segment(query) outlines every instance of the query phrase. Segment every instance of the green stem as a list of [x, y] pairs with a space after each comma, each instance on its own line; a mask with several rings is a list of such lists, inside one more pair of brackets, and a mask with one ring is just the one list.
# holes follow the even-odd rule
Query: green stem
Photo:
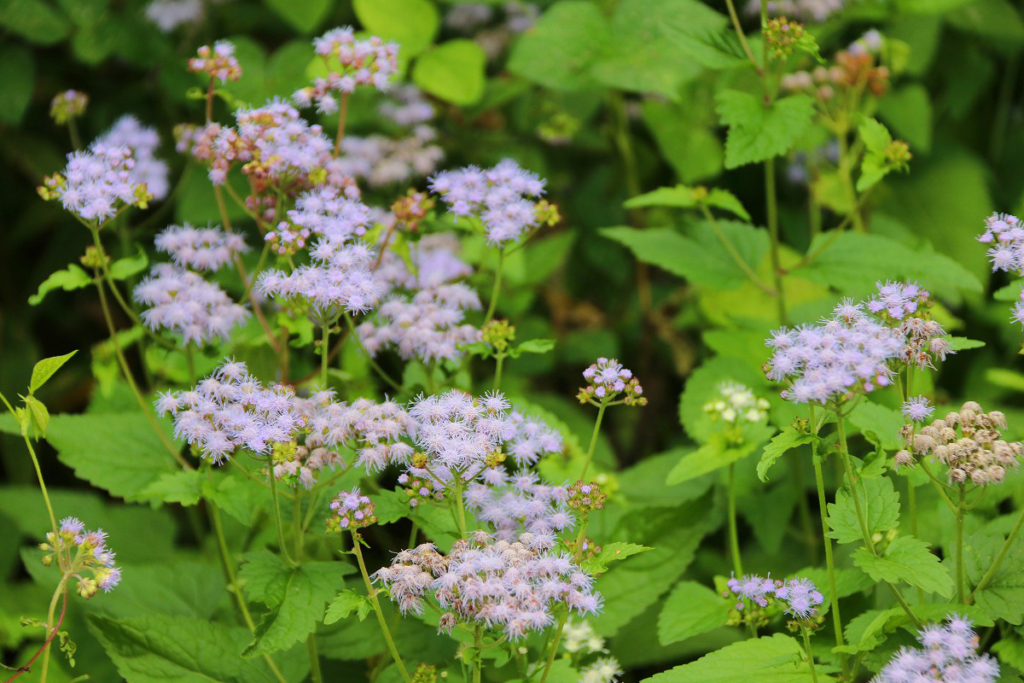
[[799, 494], [797, 499], [798, 505], [798, 511], [803, 529], [805, 541], [811, 552], [811, 564], [817, 564], [818, 560], [816, 538], [813, 525], [810, 508], [807, 498], [803, 470], [799, 461], [795, 461], [793, 466], [794, 482]]
[[187, 364], [187, 369], [189, 377], [190, 385], [194, 387], [196, 384], [196, 374], [194, 356], [194, 350], [192, 344], [187, 344], [185, 348], [185, 352]]
[[474, 632], [474, 640], [475, 658], [473, 672], [473, 683], [481, 683], [483, 663], [482, 654], [482, 629], [480, 625], [476, 625]]
[[455, 472], [456, 481], [455, 488], [455, 501], [458, 517], [458, 522], [461, 538], [467, 538], [467, 527], [465, 515], [465, 507], [463, 502], [461, 473]]
[[492, 391], [497, 392], [499, 389], [502, 375], [503, 363], [505, 357], [505, 353], [500, 353], [496, 355], [496, 367], [494, 379], [492, 387]]
[[327, 390], [327, 378], [329, 351], [329, 345], [330, 325], [326, 323], [322, 327], [321, 348], [321, 390]]
[[816, 671], [813, 654], [811, 653], [810, 639], [808, 631], [806, 627], [801, 627], [803, 637], [804, 645], [808, 660], [808, 663], [813, 683], [817, 683], [818, 682]]
[[780, 254], [780, 241], [776, 187], [775, 167], [773, 160], [770, 159], [764, 162], [768, 225], [770, 237], [770, 257], [772, 272], [772, 277], [779, 323], [783, 325], [787, 324], [787, 310], [782, 279], [782, 270]]
[[967, 599], [967, 603], [972, 602], [977, 592], [985, 588], [991, 581], [1008, 552], [1024, 524], [1024, 509], [1022, 509], [1010, 533], [992, 564], [972, 592]]
[[82, 148], [80, 136], [76, 121], [74, 116], [69, 116], [67, 120], [69, 135], [73, 150], [78, 151]]
[[368, 574], [361, 550], [361, 541], [357, 531], [352, 530], [353, 542], [353, 551], [356, 556], [358, 564], [367, 592], [386, 642], [389, 651], [402, 676], [405, 683], [411, 683], [411, 679], [393, 641], [391, 633], [380, 607], [376, 593]]
[[956, 579], [957, 601], [961, 603], [965, 602], [964, 593], [964, 575], [963, 540], [963, 531], [965, 512], [965, 500], [966, 492], [964, 484], [961, 483], [958, 487], [959, 491], [958, 502], [956, 517]]
[[275, 473], [273, 470], [273, 463], [268, 460], [268, 472], [276, 530], [279, 546], [282, 554], [288, 564], [293, 567], [298, 565], [289, 554], [285, 543], [280, 511]]
[[[55, 536], [58, 532], [58, 527], [55, 515], [38, 459], [27, 433], [23, 433], [23, 438], [29, 452], [33, 464], [48, 513]], [[13, 409], [4, 397], [4, 404], [6, 402], [13, 415]]]
[[376, 362], [372, 356], [366, 349], [355, 327], [354, 322], [346, 310], [343, 315], [352, 334], [357, 343], [364, 352], [371, 367], [378, 375], [382, 379], [394, 389], [401, 392], [403, 388], [389, 376]]
[[315, 637], [315, 632], [309, 635], [306, 642], [308, 655], [311, 666], [311, 680], [315, 683], [323, 683], [323, 679]]
[[545, 683], [547, 679], [556, 656], [563, 629], [567, 619], [568, 611], [562, 613], [559, 620], [551, 647], [540, 682]]
[[829, 530], [827, 518], [827, 510], [826, 495], [820, 456], [814, 453], [812, 444], [812, 459], [814, 467], [820, 514], [823, 536], [829, 586], [829, 590], [835, 635], [836, 644], [840, 647], [844, 645], [844, 640], [842, 622], [840, 612], [832, 545], [832, 541], [828, 534]]
[[[916, 506], [916, 490], [909, 476], [907, 477], [908, 497], [908, 504], [910, 519], [911, 533], [914, 537], [918, 537], [918, 520]], [[918, 603], [923, 604], [925, 600], [924, 592], [922, 588], [918, 587], [917, 590]]]
[[148, 403], [143, 397], [135, 381], [119, 343], [102, 282], [100, 281], [97, 273], [95, 282], [99, 296], [102, 311], [121, 370], [147, 420], [164, 446], [176, 461], [185, 469], [192, 469], [164, 432], [159, 424]]
[[860, 205], [852, 178], [852, 163], [847, 136], [847, 127], [844, 123], [837, 133], [837, 139], [839, 146], [839, 175], [851, 207], [851, 213], [854, 229], [858, 232], [865, 232], [865, 226], [860, 211]]
[[[850, 489], [850, 493], [861, 528], [865, 547], [871, 554], [877, 556], [877, 552], [874, 545], [857, 489], [857, 484], [850, 460], [845, 431], [844, 415], [838, 408], [834, 411], [837, 421], [837, 430], [840, 446], [840, 455]], [[885, 582], [896, 600], [919, 629], [921, 625], [920, 621], [895, 585], [889, 582]]]
[[[62, 596], [66, 590], [66, 584], [70, 576], [65, 574], [59, 583], [53, 595], [49, 606], [47, 620], [47, 636], [52, 641], [53, 630], [58, 627], [54, 623], [54, 617], [58, 598]], [[40, 683], [45, 683], [47, 679], [51, 648], [49, 646], [44, 649], [40, 677]]]
[[728, 470], [727, 489], [728, 511], [728, 520], [729, 542], [735, 574], [738, 579], [744, 575], [741, 558], [738, 536], [738, 531], [736, 513], [735, 480], [735, 463], [730, 463]]
[[607, 406], [606, 402], [602, 399], [592, 434], [583, 468], [580, 475], [580, 480], [583, 480], [587, 472], [595, 450], [600, 428], [605, 410]]
[[763, 281], [740, 254], [724, 232], [707, 205], [702, 201], [700, 207], [706, 220], [712, 227], [716, 237], [736, 264], [744, 273], [753, 284], [770, 296], [776, 296], [776, 291]]
[[498, 251], [498, 262], [495, 273], [495, 278], [487, 311], [485, 315], [484, 323], [489, 322], [492, 318], [495, 311], [500, 292], [500, 288], [502, 280], [505, 252], [503, 248]]
[[762, 69], [755, 58], [742, 28], [733, 0], [726, 0], [729, 15], [734, 29], [737, 35], [743, 49], [747, 57], [759, 75], [762, 75]]

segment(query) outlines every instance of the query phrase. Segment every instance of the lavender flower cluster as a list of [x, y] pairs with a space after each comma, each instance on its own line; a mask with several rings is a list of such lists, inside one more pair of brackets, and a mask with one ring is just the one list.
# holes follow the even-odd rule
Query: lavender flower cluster
[[178, 266], [206, 271], [215, 271], [232, 261], [235, 255], [247, 252], [249, 248], [242, 236], [234, 233], [228, 233], [218, 228], [197, 229], [186, 223], [181, 226], [170, 226], [159, 233], [153, 241], [157, 250], [169, 254]]
[[280, 222], [275, 229], [268, 232], [265, 238], [279, 255], [291, 255], [304, 248], [311, 236], [318, 235], [340, 243], [365, 235], [372, 220], [370, 209], [357, 199], [346, 196], [335, 187], [326, 187], [307, 191], [297, 198], [294, 209], [287, 211], [288, 220]]
[[553, 486], [542, 482], [537, 474], [526, 469], [513, 475], [502, 485], [493, 485], [473, 482], [468, 486], [465, 498], [467, 507], [477, 512], [477, 519], [491, 527], [497, 539], [509, 541], [516, 539], [523, 531], [554, 540], [556, 535], [575, 526], [576, 520], [566, 504], [570, 493], [566, 486]]
[[766, 343], [775, 350], [767, 366], [767, 378], [790, 384], [782, 393], [783, 398], [798, 403], [816, 402], [821, 404], [858, 391], [869, 392], [880, 386], [889, 386], [893, 373], [888, 363], [899, 356], [903, 349], [905, 340], [898, 332], [882, 324], [864, 311], [863, 305], [845, 299], [835, 310], [834, 316], [816, 325], [804, 325], [793, 329], [785, 328], [775, 331]]
[[134, 116], [126, 115], [118, 119], [110, 129], [94, 141], [92, 148], [116, 148], [125, 147], [131, 151], [133, 164], [129, 170], [128, 179], [131, 184], [140, 186], [145, 185], [147, 191], [153, 199], [161, 200], [167, 197], [170, 187], [168, 179], [169, 169], [168, 164], [155, 156], [160, 143], [160, 138], [155, 128], [142, 125]]
[[581, 404], [592, 402], [596, 399], [600, 402], [610, 403], [622, 396], [621, 402], [631, 406], [637, 405], [641, 406], [646, 405], [647, 399], [642, 396], [643, 390], [637, 379], [633, 376], [632, 371], [623, 367], [617, 360], [602, 357], [582, 372], [583, 376], [589, 384], [579, 390], [577, 397]]
[[932, 681], [941, 681], [945, 683], [992, 683], [999, 679], [999, 663], [988, 654], [978, 654], [978, 639], [973, 631], [971, 621], [953, 614], [942, 624], [932, 624], [920, 629], [917, 638], [922, 648], [902, 647], [887, 665], [872, 679], [873, 683], [912, 683]]
[[492, 244], [499, 245], [518, 239], [525, 231], [539, 224], [538, 205], [532, 200], [543, 195], [545, 183], [536, 175], [520, 168], [514, 161], [506, 159], [491, 169], [483, 169], [473, 166], [453, 171], [440, 172], [432, 178], [430, 184], [432, 191], [440, 196], [449, 207], [450, 212], [457, 216], [474, 216], [483, 223], [488, 239]]
[[593, 591], [593, 578], [581, 570], [567, 555], [555, 553], [549, 539], [527, 533], [521, 534], [516, 541], [492, 540], [486, 532], [477, 531], [470, 538], [456, 541], [447, 557], [438, 552], [433, 544], [423, 544], [414, 549], [400, 551], [391, 566], [382, 568], [374, 574], [374, 581], [386, 586], [402, 612], [422, 613], [426, 598], [433, 598], [444, 612], [440, 621], [440, 630], [451, 631], [459, 622], [500, 629], [512, 640], [518, 639], [533, 631], [540, 631], [554, 624], [553, 608], [560, 605], [580, 615], [597, 613], [601, 606], [601, 596]]
[[298, 90], [292, 97], [300, 107], [307, 107], [316, 102], [318, 111], [328, 114], [338, 111], [338, 97], [350, 94], [360, 85], [369, 85], [381, 91], [388, 90], [390, 80], [398, 71], [398, 45], [386, 42], [375, 36], [365, 40], [356, 40], [353, 27], [346, 26], [333, 29], [312, 41], [317, 55], [324, 59], [328, 70], [328, 76], [315, 79], [313, 86]]
[[218, 339], [227, 341], [233, 328], [249, 317], [249, 311], [233, 302], [218, 285], [206, 281], [200, 275], [171, 264], [155, 264], [150, 273], [134, 290], [135, 300], [149, 307], [140, 315], [144, 323], [153, 330], [166, 329], [181, 335], [184, 344], [194, 343], [200, 345], [213, 342]]
[[101, 222], [111, 218], [127, 205], [145, 207], [150, 196], [146, 187], [137, 183], [132, 171], [136, 164], [128, 147], [114, 147], [98, 144], [83, 152], [75, 152], [68, 155], [68, 163], [63, 172], [45, 178], [44, 185], [39, 188], [40, 195], [46, 200], [59, 199], [64, 209], [88, 222]]
[[364, 528], [377, 522], [377, 518], [374, 514], [375, 505], [368, 496], [362, 494], [359, 488], [355, 488], [348, 492], [342, 490], [330, 504], [330, 509], [335, 513], [327, 520], [327, 532], [332, 533], [339, 533], [343, 531]]
[[[43, 564], [49, 566], [56, 560], [65, 573], [74, 574], [78, 580], [77, 591], [83, 598], [91, 598], [100, 590], [109, 592], [120, 583], [122, 576], [121, 569], [115, 566], [115, 553], [106, 546], [107, 534], [100, 529], [93, 531], [86, 531], [83, 522], [73, 516], [62, 519], [56, 534], [49, 531], [46, 536], [47, 542], [40, 545], [40, 549], [44, 551]], [[92, 577], [81, 576], [86, 571], [90, 572]]]
[[[993, 272], [1004, 271], [1024, 274], [1024, 225], [1016, 215], [1002, 213], [994, 213], [987, 218], [984, 233], [977, 238], [980, 242], [994, 245], [987, 253], [992, 265]], [[1024, 324], [1024, 291], [1022, 291], [1020, 300], [1014, 304], [1012, 320]]]
[[735, 605], [736, 610], [742, 612], [752, 603], [762, 608], [768, 607], [773, 602], [779, 604], [785, 612], [800, 620], [808, 620], [817, 617], [816, 607], [824, 602], [823, 595], [818, 591], [813, 582], [805, 578], [794, 578], [783, 581], [752, 575], [746, 575], [740, 578], [732, 577], [727, 583], [730, 597], [740, 600]]

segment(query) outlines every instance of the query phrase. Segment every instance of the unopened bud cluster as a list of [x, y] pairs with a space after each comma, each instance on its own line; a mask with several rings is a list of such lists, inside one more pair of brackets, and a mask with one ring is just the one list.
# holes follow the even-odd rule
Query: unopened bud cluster
[[437, 482], [431, 478], [403, 473], [398, 477], [398, 483], [402, 486], [402, 490], [409, 499], [409, 506], [418, 507], [423, 501], [440, 501], [444, 499], [444, 488], [439, 486]]
[[595, 510], [603, 508], [607, 496], [601, 490], [599, 486], [596, 482], [589, 482], [577, 481], [568, 488], [568, 496], [566, 502], [569, 507], [579, 511], [585, 515]]
[[374, 514], [375, 505], [368, 496], [362, 494], [358, 488], [354, 488], [352, 491], [339, 493], [337, 497], [331, 502], [330, 507], [334, 513], [327, 521], [327, 533], [340, 533], [347, 530], [355, 530], [369, 526], [377, 522], [377, 518]]
[[797, 44], [804, 35], [804, 27], [798, 22], [789, 20], [784, 16], [768, 20], [765, 28], [764, 37], [771, 55], [775, 58], [781, 60], [792, 54]]
[[830, 67], [820, 66], [812, 71], [799, 71], [783, 76], [781, 84], [785, 90], [813, 92], [822, 100], [830, 101], [835, 97], [837, 88], [841, 91], [853, 91], [866, 90], [877, 97], [884, 94], [889, 86], [889, 69], [883, 65], [876, 64], [875, 56], [872, 51], [864, 48], [862, 42], [857, 42], [848, 50], [838, 52], [835, 57], [835, 64]]
[[949, 468], [948, 476], [952, 483], [971, 483], [982, 486], [992, 483], [1001, 483], [1005, 477], [1006, 469], [1017, 467], [1024, 450], [1020, 442], [1008, 442], [1000, 438], [1007, 425], [1005, 415], [998, 411], [984, 412], [977, 402], [967, 401], [958, 412], [949, 412], [944, 419], [936, 420], [916, 432], [911, 425], [906, 425], [901, 432], [907, 447], [895, 455], [897, 466], [912, 465], [914, 455], [932, 455]]
[[51, 102], [50, 113], [51, 118], [59, 125], [64, 125], [70, 120], [79, 117], [84, 114], [88, 103], [88, 95], [82, 92], [74, 90], [68, 90], [57, 94]]
[[[77, 593], [85, 599], [93, 598], [101, 588], [105, 592], [111, 591], [121, 581], [121, 569], [115, 566], [115, 553], [106, 546], [107, 534], [101, 530], [86, 531], [82, 522], [76, 518], [68, 517], [63, 519], [56, 533], [52, 532], [47, 533], [47, 542], [39, 545], [40, 549], [47, 553], [42, 559], [44, 566], [51, 566], [55, 561], [65, 575], [74, 575], [78, 580]], [[84, 576], [85, 572], [90, 572], [92, 576]]]
[[516, 328], [506, 320], [491, 320], [481, 328], [482, 338], [483, 342], [492, 346], [499, 354], [503, 354], [508, 348], [510, 342], [515, 339]]
[[647, 399], [642, 396], [643, 390], [641, 386], [630, 370], [625, 368], [616, 360], [601, 357], [584, 371], [583, 376], [588, 382], [588, 386], [580, 388], [577, 397], [581, 404], [598, 401], [606, 403], [610, 403], [622, 395], [622, 402], [631, 406], [642, 406], [647, 404]]
[[720, 398], [710, 401], [703, 406], [703, 410], [710, 415], [713, 420], [720, 420], [731, 425], [744, 422], [757, 423], [766, 419], [769, 403], [766, 399], [756, 397], [751, 389], [741, 384], [732, 382], [724, 382], [719, 387]]
[[216, 42], [212, 48], [208, 45], [201, 46], [198, 50], [197, 56], [189, 59], [188, 66], [188, 71], [194, 73], [205, 73], [210, 75], [211, 79], [215, 78], [224, 83], [228, 81], [237, 81], [241, 77], [242, 71], [239, 63], [234, 55], [235, 47], [231, 42], [224, 40]]
[[394, 215], [398, 227], [409, 232], [417, 232], [423, 219], [434, 209], [437, 202], [426, 193], [410, 189], [406, 194], [395, 201], [391, 206], [391, 210]]

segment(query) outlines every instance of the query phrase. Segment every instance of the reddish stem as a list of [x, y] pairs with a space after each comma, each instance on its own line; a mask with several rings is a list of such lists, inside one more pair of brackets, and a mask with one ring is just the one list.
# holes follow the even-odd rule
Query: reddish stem
[[41, 654], [45, 651], [59, 631], [59, 628], [65, 615], [67, 599], [67, 589], [65, 588], [63, 595], [62, 607], [58, 621], [47, 639], [28, 662], [17, 670], [15, 674], [3, 683], [9, 683], [20, 677], [23, 674], [29, 672], [31, 666]]

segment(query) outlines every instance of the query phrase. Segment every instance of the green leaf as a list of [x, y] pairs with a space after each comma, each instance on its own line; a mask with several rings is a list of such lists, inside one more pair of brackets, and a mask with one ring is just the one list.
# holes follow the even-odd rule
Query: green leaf
[[353, 7], [358, 18], [366, 31], [383, 39], [395, 41], [400, 47], [400, 56], [404, 58], [412, 57], [419, 54], [432, 44], [440, 23], [438, 12], [434, 5], [428, 0], [354, 0]]
[[243, 656], [251, 657], [286, 649], [305, 638], [314, 631], [317, 622], [324, 618], [326, 604], [344, 584], [344, 575], [354, 571], [349, 565], [336, 562], [307, 562], [298, 567], [290, 568], [283, 559], [266, 550], [247, 554], [239, 573], [240, 579], [245, 582], [246, 593], [251, 599], [262, 602], [271, 609], [259, 622], [252, 642], [244, 649]]
[[834, 287], [843, 292], [860, 292], [873, 289], [875, 282], [881, 279], [901, 278], [916, 279], [931, 291], [982, 292], [982, 285], [978, 279], [953, 258], [924, 248], [913, 249], [881, 235], [845, 232], [835, 236], [819, 236], [812, 244], [809, 253], [814, 255], [809, 264], [795, 272], [809, 280]]
[[44, 0], [0, 0], [0, 25], [34, 43], [42, 45], [52, 45], [65, 39], [71, 29], [71, 24], [63, 14]]
[[250, 683], [267, 680], [260, 666], [237, 655], [250, 635], [244, 628], [230, 627], [205, 619], [155, 614], [118, 619], [92, 614], [89, 618], [89, 627], [117, 668], [119, 674], [130, 683], [178, 683], [208, 681], [228, 683]]
[[687, 183], [715, 177], [721, 172], [724, 156], [723, 144], [711, 129], [712, 122], [704, 117], [701, 111], [692, 106], [683, 106], [651, 98], [643, 102], [642, 109], [643, 119], [654, 139], [662, 156], [674, 169], [680, 180]]
[[[975, 592], [975, 603], [993, 618], [1003, 620], [1016, 625], [1024, 624], [1024, 542], [1018, 537], [1009, 549], [992, 578], [985, 587]], [[976, 586], [989, 569], [1002, 548], [1005, 540], [1002, 535], [974, 534], [965, 538], [964, 553], [966, 577], [970, 584]]]
[[143, 490], [141, 494], [142, 497], [171, 503], [178, 503], [185, 506], [197, 505], [203, 489], [204, 477], [198, 470], [185, 470], [173, 473], [163, 474]]
[[691, 208], [698, 207], [702, 201], [709, 206], [715, 207], [729, 212], [745, 220], [750, 220], [750, 216], [736, 197], [729, 191], [715, 188], [710, 190], [702, 200], [697, 198], [699, 194], [695, 189], [684, 185], [678, 185], [674, 187], [664, 187], [639, 195], [628, 200], [623, 204], [626, 209], [662, 206], [681, 208]]
[[65, 291], [70, 291], [86, 287], [93, 283], [93, 278], [76, 264], [69, 264], [66, 269], [54, 272], [40, 285], [36, 293], [28, 298], [28, 304], [35, 306], [42, 302], [47, 293], [59, 288]]
[[762, 443], [770, 437], [774, 430], [769, 425], [755, 425], [760, 428], [751, 434], [752, 438], [739, 445], [727, 444], [724, 437], [715, 437], [695, 451], [684, 456], [669, 473], [665, 483], [672, 485], [688, 481], [727, 466], [754, 453]]
[[[694, 662], [676, 667], [646, 679], [641, 683], [741, 683], [752, 681], [759, 683], [809, 683], [813, 680], [801, 647], [795, 639], [781, 634], [777, 634], [734, 643], [709, 654]], [[832, 679], [819, 673], [819, 681]]]
[[[694, 225], [690, 236], [685, 236], [670, 228], [653, 228], [637, 229], [626, 227], [601, 228], [601, 234], [628, 247], [640, 261], [657, 266], [697, 284], [723, 289], [734, 289], [748, 282], [748, 277], [721, 243], [711, 225], [701, 221]], [[730, 221], [718, 221], [718, 226], [736, 249], [745, 263], [755, 272], [767, 253], [769, 241], [767, 232], [745, 223]]]
[[658, 640], [663, 645], [669, 645], [710, 631], [725, 625], [729, 618], [730, 606], [727, 600], [713, 590], [697, 582], [687, 581], [677, 584], [665, 601], [658, 618]]
[[110, 274], [113, 280], [123, 280], [142, 272], [149, 264], [148, 257], [143, 249], [139, 247], [137, 256], [121, 258], [110, 265]]
[[140, 413], [111, 413], [107, 414], [60, 414], [52, 417], [46, 439], [55, 449], [61, 462], [74, 470], [76, 475], [115, 496], [125, 498], [136, 498], [163, 474], [177, 472], [179, 468], [154, 432], [146, 418]]
[[552, 90], [576, 90], [591, 84], [590, 65], [606, 48], [611, 39], [609, 24], [600, 8], [587, 0], [562, 0], [549, 8], [529, 31], [518, 39], [509, 57], [508, 68], [510, 72]]
[[322, 23], [327, 16], [333, 4], [332, 0], [264, 0], [265, 4], [298, 31], [305, 34], [310, 34]]
[[[30, 395], [23, 398], [28, 413], [35, 437], [38, 438], [46, 436], [50, 418], [49, 411], [43, 403], [33, 396]], [[29, 425], [23, 423], [23, 429]]]
[[767, 473], [777, 460], [788, 451], [803, 445], [816, 443], [819, 439], [816, 435], [801, 431], [790, 425], [772, 439], [770, 443], [765, 446], [756, 470], [759, 479], [764, 482], [768, 481]]
[[951, 597], [953, 590], [953, 582], [948, 569], [940, 562], [939, 558], [930, 552], [926, 543], [911, 536], [899, 536], [890, 543], [883, 557], [874, 555], [864, 548], [858, 548], [853, 555], [854, 564], [862, 569], [876, 581], [884, 581], [895, 584], [906, 583], [930, 593], [936, 593], [943, 597]]
[[682, 84], [697, 77], [702, 70], [701, 63], [694, 59], [695, 48], [699, 49], [699, 42], [680, 40], [692, 36], [701, 36], [720, 32], [727, 25], [727, 18], [695, 0], [623, 0], [616, 4], [611, 20], [611, 34], [615, 38], [607, 43], [605, 53], [593, 63], [591, 73], [598, 82], [610, 87], [632, 92], [661, 94], [674, 101], [679, 101]]
[[885, 97], [879, 99], [879, 116], [888, 122], [899, 136], [903, 139], [916, 151], [927, 152], [931, 149], [933, 117], [930, 94], [922, 84], [914, 83], [887, 92]]
[[554, 339], [532, 339], [523, 342], [513, 349], [508, 350], [510, 358], [517, 358], [524, 353], [539, 354], [547, 353], [554, 349], [556, 343]]
[[340, 593], [328, 606], [323, 623], [329, 625], [348, 617], [354, 612], [357, 612], [361, 622], [368, 613], [372, 606], [367, 598], [351, 590], [345, 590]]
[[691, 448], [683, 447], [655, 455], [647, 456], [627, 470], [617, 473], [619, 491], [627, 500], [631, 509], [642, 508], [675, 507], [694, 500], [703, 495], [713, 483], [713, 477], [706, 477], [690, 481], [681, 485], [666, 485], [666, 477], [682, 456], [691, 451]]
[[454, 39], [433, 47], [418, 57], [413, 68], [412, 79], [423, 90], [441, 99], [460, 106], [473, 105], [483, 97], [485, 84], [486, 55], [481, 47], [474, 41], [467, 39]]
[[[862, 511], [866, 519], [867, 527], [870, 534], [888, 531], [898, 524], [900, 508], [900, 500], [891, 480], [887, 476], [873, 479], [860, 479], [856, 484]], [[831, 530], [828, 535], [839, 543], [863, 542], [863, 535], [855, 504], [848, 487], [844, 487], [837, 490], [835, 502], [828, 504], [828, 523]]]
[[622, 542], [613, 542], [605, 545], [599, 554], [586, 560], [584, 566], [589, 574], [596, 576], [604, 573], [608, 570], [608, 566], [611, 562], [623, 560], [634, 555], [652, 550], [652, 548], [637, 544]]
[[810, 125], [814, 114], [814, 100], [807, 95], [796, 95], [783, 98], [766, 107], [761, 99], [750, 94], [733, 90], [724, 90], [718, 94], [716, 110], [722, 120], [729, 128], [727, 138], [725, 167], [729, 169], [770, 159], [787, 153]]
[[0, 122], [19, 124], [30, 102], [35, 82], [35, 64], [31, 53], [23, 47], [9, 44], [0, 47]]
[[952, 336], [947, 338], [952, 351], [960, 351], [981, 348], [987, 345], [982, 341], [969, 339], [964, 337]]
[[870, 401], [864, 400], [859, 403], [849, 417], [849, 421], [874, 443], [879, 443], [885, 450], [898, 450], [903, 448], [903, 442], [899, 435], [900, 431], [904, 424], [904, 419], [900, 411]]
[[858, 132], [868, 151], [881, 154], [892, 140], [892, 138], [887, 128], [875, 119], [866, 116], [858, 127]]
[[33, 393], [41, 387], [69, 360], [77, 353], [77, 350], [61, 356], [46, 358], [37, 362], [33, 368], [28, 392]]

